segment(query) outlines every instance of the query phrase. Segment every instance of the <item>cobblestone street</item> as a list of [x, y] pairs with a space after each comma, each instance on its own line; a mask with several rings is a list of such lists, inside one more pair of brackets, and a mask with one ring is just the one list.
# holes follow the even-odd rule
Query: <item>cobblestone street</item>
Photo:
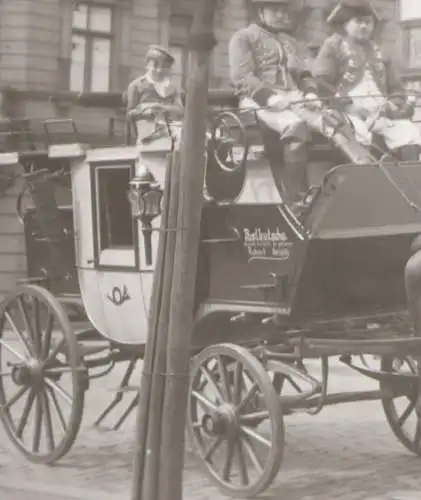
[[[298, 415], [286, 418], [287, 445], [281, 470], [272, 488], [263, 496], [267, 499], [292, 500], [324, 500], [328, 499], [359, 500], [414, 500], [421, 497], [420, 460], [409, 453], [394, 437], [384, 417], [380, 402], [345, 404], [326, 408], [317, 416]], [[134, 431], [134, 414], [120, 431], [114, 432], [92, 428], [92, 423], [111, 396], [109, 390], [118, 384], [118, 372], [103, 379], [96, 380], [88, 394], [83, 427], [72, 450], [54, 467], [32, 465], [14, 451], [1, 430], [0, 437], [0, 500], [128, 500], [132, 477], [131, 467]], [[187, 446], [184, 497], [190, 500], [221, 500], [225, 498], [212, 486]], [[356, 375], [344, 367], [335, 367], [332, 374], [332, 390], [372, 389], [374, 384]]]

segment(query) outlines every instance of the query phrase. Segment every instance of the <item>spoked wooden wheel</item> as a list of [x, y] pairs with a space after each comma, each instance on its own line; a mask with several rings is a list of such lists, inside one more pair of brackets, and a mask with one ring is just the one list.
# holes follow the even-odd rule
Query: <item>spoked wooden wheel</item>
[[7, 433], [13, 443], [29, 460], [39, 463], [51, 463], [62, 457], [71, 448], [79, 429], [83, 412], [85, 383], [85, 374], [72, 327], [62, 306], [49, 291], [37, 286], [27, 285], [18, 288], [4, 300], [0, 307], [0, 417]]
[[[417, 378], [413, 380], [401, 382], [394, 384], [383, 382], [380, 383], [380, 388], [384, 394], [382, 397], [382, 403], [387, 420], [394, 434], [406, 448], [417, 455], [421, 456], [421, 423], [416, 411], [416, 404], [418, 392], [418, 382]], [[409, 357], [400, 359], [389, 357], [384, 357], [381, 361], [381, 368], [383, 371], [399, 373], [411, 375], [418, 375], [419, 368], [417, 361]]]
[[193, 447], [213, 480], [223, 492], [240, 497], [254, 496], [270, 486], [279, 470], [283, 455], [284, 443], [284, 427], [280, 404], [271, 382], [262, 365], [249, 351], [236, 345], [222, 344], [205, 348], [193, 361], [189, 397], [188, 430]]

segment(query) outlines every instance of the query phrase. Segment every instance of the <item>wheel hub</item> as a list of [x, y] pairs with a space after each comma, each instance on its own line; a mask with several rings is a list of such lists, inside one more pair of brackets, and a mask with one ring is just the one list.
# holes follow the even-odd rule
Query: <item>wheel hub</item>
[[29, 375], [25, 365], [18, 365], [20, 366], [15, 366], [12, 368], [11, 375], [12, 381], [17, 385], [21, 386], [27, 384], [27, 383], [29, 379]]
[[220, 405], [217, 412], [209, 414], [205, 414], [202, 419], [202, 427], [207, 434], [211, 436], [219, 436], [237, 432], [239, 428], [239, 423], [235, 409], [235, 406], [230, 404]]
[[16, 365], [12, 367], [11, 376], [12, 379], [15, 384], [20, 386], [25, 385], [35, 385], [39, 383], [42, 379], [43, 371], [43, 367], [41, 362], [34, 358], [30, 358], [23, 364]]

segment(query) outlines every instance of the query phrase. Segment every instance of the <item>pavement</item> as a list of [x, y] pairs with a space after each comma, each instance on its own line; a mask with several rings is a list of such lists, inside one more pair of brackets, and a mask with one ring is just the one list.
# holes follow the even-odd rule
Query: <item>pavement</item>
[[[286, 446], [284, 460], [274, 484], [261, 498], [269, 500], [327, 500], [332, 499], [355, 500], [421, 500], [421, 488], [420, 459], [410, 454], [394, 437], [385, 419], [380, 402], [375, 401], [339, 405], [325, 408], [318, 416], [296, 415], [286, 417]], [[0, 500], [129, 500], [132, 477], [133, 442], [135, 434], [134, 413], [119, 431], [92, 428], [93, 421], [112, 396], [110, 390], [117, 387], [124, 366], [120, 364], [115, 372], [103, 378], [95, 380], [87, 396], [82, 428], [72, 450], [53, 467], [35, 465], [28, 462], [13, 449], [4, 433], [0, 429]], [[187, 444], [186, 449], [184, 483], [184, 500], [227, 500], [211, 483]], [[373, 383], [346, 368], [334, 365], [332, 372], [332, 390], [370, 390], [376, 388]], [[117, 417], [111, 416], [107, 423], [111, 425]], [[135, 381], [141, 380], [137, 373]]]

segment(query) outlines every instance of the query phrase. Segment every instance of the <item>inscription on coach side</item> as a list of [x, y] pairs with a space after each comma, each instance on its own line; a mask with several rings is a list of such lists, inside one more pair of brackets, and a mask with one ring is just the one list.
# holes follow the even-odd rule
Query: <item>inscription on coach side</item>
[[265, 229], [258, 227], [253, 229], [247, 228], [243, 228], [244, 245], [248, 252], [250, 259], [263, 258], [281, 260], [286, 260], [290, 258], [290, 248], [293, 244], [289, 240], [285, 232], [281, 231], [278, 227], [274, 229], [269, 228]]

